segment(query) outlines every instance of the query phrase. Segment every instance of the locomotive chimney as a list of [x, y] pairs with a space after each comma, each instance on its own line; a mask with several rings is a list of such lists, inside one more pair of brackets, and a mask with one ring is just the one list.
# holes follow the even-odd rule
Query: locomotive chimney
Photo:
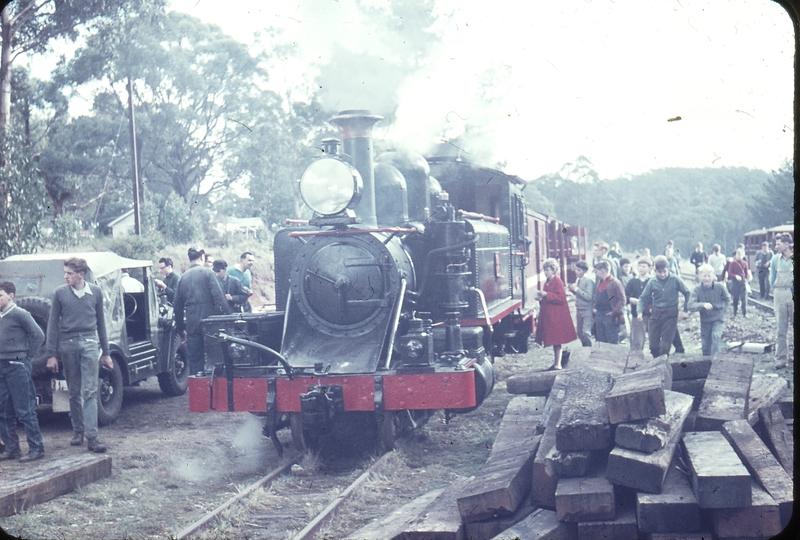
[[344, 154], [351, 156], [353, 165], [359, 172], [362, 178], [364, 186], [362, 198], [355, 210], [363, 225], [367, 227], [377, 227], [373, 162], [372, 126], [384, 118], [377, 115], [371, 115], [367, 110], [347, 110], [330, 119], [330, 123], [339, 128], [342, 136]]

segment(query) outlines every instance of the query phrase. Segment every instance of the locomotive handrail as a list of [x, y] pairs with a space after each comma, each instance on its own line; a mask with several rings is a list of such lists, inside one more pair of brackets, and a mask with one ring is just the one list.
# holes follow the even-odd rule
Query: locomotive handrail
[[395, 338], [402, 310], [402, 306], [404, 301], [407, 287], [407, 283], [405, 278], [401, 278], [400, 286], [400, 290], [397, 298], [397, 302], [395, 308], [395, 312], [392, 318], [389, 341], [387, 349], [387, 357], [383, 367], [388, 370], [391, 362], [391, 361]]
[[283, 221], [287, 225], [308, 225], [310, 221], [306, 219], [298, 219], [287, 218]]
[[462, 210], [458, 210], [457, 214], [464, 217], [497, 223], [499, 223], [500, 219], [496, 217], [491, 216], [487, 216], [483, 214]]
[[409, 228], [409, 229], [393, 227], [386, 227], [384, 228], [360, 229], [332, 230], [318, 231], [300, 231], [289, 233], [289, 237], [320, 236], [334, 236], [357, 235], [374, 233], [412, 234], [421, 232], [416, 228]]
[[481, 304], [482, 311], [483, 311], [486, 324], [490, 333], [493, 333], [493, 328], [489, 314], [488, 307], [486, 301], [485, 296], [482, 290], [471, 286], [468, 290], [472, 292], [476, 293]]
[[271, 354], [276, 357], [278, 361], [282, 364], [287, 373], [288, 379], [292, 381], [293, 375], [293, 368], [281, 354], [274, 350], [262, 344], [245, 339], [239, 338], [221, 332], [209, 336], [224, 342], [231, 342], [260, 349]]

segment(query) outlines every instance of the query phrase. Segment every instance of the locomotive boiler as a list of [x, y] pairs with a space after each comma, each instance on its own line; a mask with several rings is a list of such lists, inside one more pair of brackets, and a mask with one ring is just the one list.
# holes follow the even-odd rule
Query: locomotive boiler
[[525, 351], [535, 321], [531, 290], [539, 287], [538, 270], [530, 262], [538, 242], [527, 235], [533, 215], [525, 207], [521, 180], [451, 159], [428, 160], [412, 152], [388, 152], [373, 160], [372, 127], [381, 118], [366, 111], [344, 111], [329, 121], [341, 131], [341, 139], [325, 139], [324, 156], [310, 164], [300, 180], [300, 194], [314, 215], [309, 221], [290, 220], [274, 237], [276, 311], [211, 317], [203, 322], [206, 344], [205, 373], [189, 378], [191, 411], [248, 411], [265, 417], [265, 433], [277, 442], [276, 431], [289, 426], [297, 448], [316, 448], [329, 439], [344, 441], [365, 433], [386, 448], [392, 448], [396, 431], [417, 425], [434, 411], [467, 412], [482, 404], [494, 385], [493, 360], [507, 350]]

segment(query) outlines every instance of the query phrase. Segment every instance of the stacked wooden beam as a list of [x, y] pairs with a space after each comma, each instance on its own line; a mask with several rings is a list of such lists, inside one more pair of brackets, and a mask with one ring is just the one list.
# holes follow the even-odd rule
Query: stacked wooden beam
[[[473, 479], [460, 481], [391, 516], [356, 538], [370, 538], [369, 531], [388, 539], [496, 539], [630, 540], [761, 538], [776, 534], [787, 524], [793, 508], [793, 442], [778, 399], [786, 390], [786, 381], [753, 373], [752, 358], [727, 354], [706, 358], [683, 357], [677, 362], [663, 357], [648, 361], [620, 346], [601, 346], [579, 357], [561, 372], [548, 372], [548, 384], [530, 384], [536, 378], [519, 376], [517, 390], [524, 387], [539, 395], [546, 390], [548, 397], [514, 397], [506, 410], [489, 459]], [[703, 380], [698, 398], [674, 390], [677, 381]]]
[[536, 433], [545, 404], [544, 397], [515, 397], [509, 404], [503, 417], [496, 439], [486, 463], [473, 480], [462, 489], [457, 499], [458, 509], [464, 522], [474, 522], [495, 519], [513, 514], [525, 500], [530, 493], [533, 460], [539, 445], [541, 435]]
[[112, 458], [108, 456], [98, 456], [91, 454], [74, 454], [55, 461], [42, 461], [32, 468], [11, 476], [4, 476], [0, 490], [0, 516], [9, 516], [28, 509], [33, 505], [48, 501], [112, 474]]

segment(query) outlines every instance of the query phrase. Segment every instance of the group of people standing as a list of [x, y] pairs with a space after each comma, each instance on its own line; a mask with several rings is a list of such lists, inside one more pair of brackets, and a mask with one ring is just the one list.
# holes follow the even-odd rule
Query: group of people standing
[[[688, 317], [689, 312], [700, 312], [702, 354], [709, 357], [720, 351], [723, 324], [729, 307], [733, 303], [733, 317], [737, 316], [739, 302], [742, 307], [742, 316], [746, 318], [747, 296], [752, 275], [744, 256], [744, 245], [739, 245], [730, 260], [720, 254], [720, 246], [715, 243], [710, 256], [706, 256], [701, 242], [689, 258], [696, 271], [696, 285], [691, 291], [681, 278], [678, 258], [674, 252], [674, 244], [669, 241], [663, 254], [651, 259], [648, 252], [638, 258], [634, 275], [630, 260], [621, 255], [617, 242], [610, 248], [604, 241], [594, 244], [593, 278], [585, 261], [578, 261], [575, 266], [576, 281], [568, 287], [575, 297], [576, 322], [573, 328], [564, 285], [559, 276], [559, 263], [554, 259], [547, 259], [543, 265], [545, 284], [537, 295], [540, 305], [536, 341], [546, 347], [553, 346], [555, 359], [550, 369], [562, 369], [562, 345], [579, 338], [583, 346], [592, 346], [592, 334], [597, 341], [616, 344], [629, 337], [631, 350], [644, 350], [645, 338], [649, 335], [649, 348], [653, 357], [669, 354], [674, 345], [676, 354], [685, 352], [677, 327], [678, 319]], [[756, 259], [763, 298], [773, 289], [777, 322], [777, 367], [785, 366], [788, 359], [788, 324], [793, 315], [793, 242], [790, 234], [784, 233], [776, 238], [776, 254], [765, 244]]]
[[[85, 259], [71, 258], [64, 261], [64, 284], [54, 291], [46, 336], [29, 312], [14, 303], [16, 288], [12, 282], [0, 282], [0, 444], [0, 460], [18, 459], [22, 463], [44, 458], [44, 446], [36, 412], [36, 393], [32, 375], [32, 361], [43, 348], [47, 356], [46, 368], [56, 374], [63, 367], [69, 393], [70, 417], [73, 430], [71, 446], [82, 446], [86, 439], [89, 452], [102, 453], [107, 449], [98, 439], [98, 371], [102, 367], [113, 371], [105, 322], [103, 293], [100, 288], [84, 279], [89, 269]], [[202, 370], [204, 361], [203, 335], [200, 322], [207, 316], [238, 311], [251, 311], [248, 299], [251, 294], [252, 269], [255, 259], [251, 252], [242, 253], [239, 264], [229, 269], [225, 260], [214, 260], [203, 251], [192, 248], [187, 251], [191, 267], [181, 276], [174, 270], [172, 259], [165, 257], [159, 258], [158, 267], [163, 279], [154, 280], [156, 286], [174, 306], [176, 330], [187, 338], [187, 350], [193, 374]], [[28, 453], [22, 457], [17, 430], [17, 423], [24, 425], [28, 444]]]
[[204, 339], [201, 324], [202, 320], [213, 315], [252, 311], [248, 298], [252, 293], [251, 287], [252, 279], [251, 269], [255, 261], [254, 255], [250, 251], [241, 254], [239, 263], [229, 269], [226, 261], [219, 259], [215, 260], [202, 250], [189, 248], [187, 255], [191, 265], [183, 275], [167, 282], [168, 277], [175, 274], [172, 268], [172, 261], [168, 259], [159, 259], [159, 267], [165, 278], [162, 282], [163, 286], [156, 281], [157, 286], [164, 289], [168, 298], [174, 304], [174, 317], [177, 332], [185, 337], [187, 342], [187, 353], [191, 373], [203, 372], [204, 366]]
[[[83, 280], [89, 269], [85, 259], [71, 258], [64, 262], [64, 284], [55, 290], [50, 311], [46, 336], [35, 322], [29, 312], [14, 303], [15, 287], [11, 282], [0, 282], [0, 405], [0, 435], [4, 448], [0, 456], [0, 460], [17, 459], [24, 463], [44, 458], [44, 447], [35, 409], [36, 395], [33, 381], [31, 359], [35, 358], [43, 345], [47, 356], [46, 368], [56, 374], [60, 369], [59, 358], [63, 369], [69, 392], [70, 416], [74, 434], [70, 442], [71, 446], [82, 446], [85, 438], [89, 452], [103, 453], [107, 448], [98, 440], [98, 373], [100, 366], [114, 370], [110, 355], [103, 306], [103, 294], [99, 287]], [[29, 453], [22, 457], [16, 428], [18, 420], [26, 430]]]

